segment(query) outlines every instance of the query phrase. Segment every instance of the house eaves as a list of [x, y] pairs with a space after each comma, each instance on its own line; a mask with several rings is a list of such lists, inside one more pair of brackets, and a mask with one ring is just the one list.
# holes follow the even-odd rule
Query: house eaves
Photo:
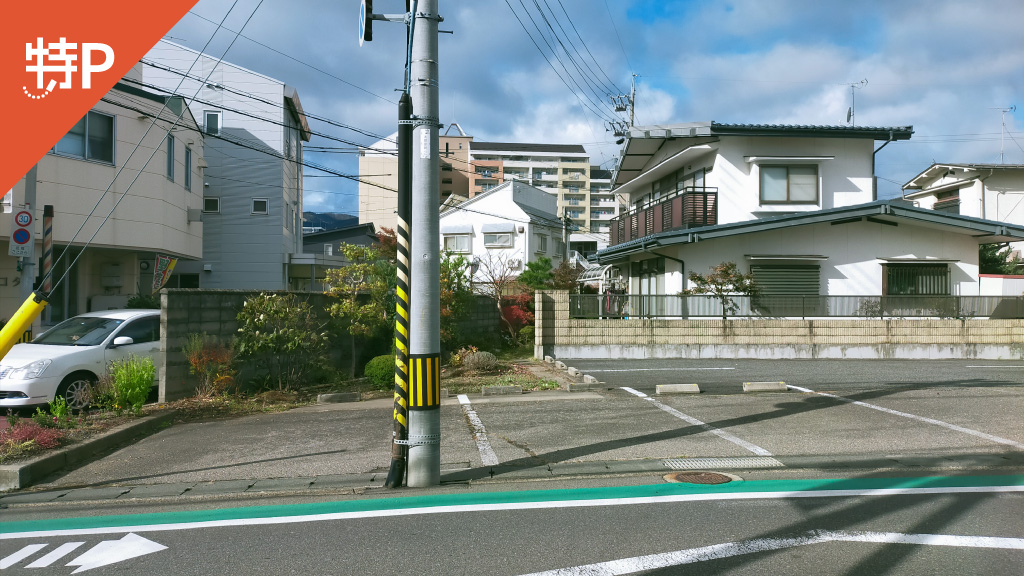
[[963, 164], [951, 163], [934, 163], [901, 187], [908, 194], [915, 194], [925, 191], [941, 191], [936, 188], [927, 188], [923, 183], [939, 178], [945, 173], [955, 169], [966, 171], [976, 171], [980, 174], [968, 180], [973, 180], [984, 172], [1024, 170], [1024, 164], [977, 164], [967, 163]]
[[302, 141], [309, 142], [311, 137], [311, 131], [296, 90], [296, 89], [285, 84], [284, 89], [284, 97], [289, 109], [298, 125]]
[[796, 214], [792, 214], [728, 224], [667, 231], [636, 239], [597, 252], [598, 262], [602, 264], [622, 260], [632, 255], [647, 252], [653, 248], [695, 243], [713, 239], [823, 223], [838, 225], [863, 221], [895, 226], [907, 221], [922, 226], [947, 230], [955, 233], [968, 234], [980, 244], [1024, 240], [1024, 227], [988, 220], [946, 213], [910, 206], [899, 200], [886, 200], [863, 204]]

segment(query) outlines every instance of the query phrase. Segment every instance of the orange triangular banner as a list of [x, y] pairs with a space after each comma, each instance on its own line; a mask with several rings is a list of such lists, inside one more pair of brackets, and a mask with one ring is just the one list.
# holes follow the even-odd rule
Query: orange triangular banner
[[76, 0], [52, 0], [45, 2], [18, 1], [6, 3], [0, 25], [0, 107], [5, 112], [4, 160], [0, 165], [0, 196], [7, 191], [123, 77], [140, 58], [196, 4], [198, 0], [169, 0], [141, 3], [136, 0], [109, 0], [99, 3]]

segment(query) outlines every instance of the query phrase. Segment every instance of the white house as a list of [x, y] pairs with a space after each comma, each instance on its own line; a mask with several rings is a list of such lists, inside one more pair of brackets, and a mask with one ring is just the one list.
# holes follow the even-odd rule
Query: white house
[[[921, 207], [949, 213], [982, 218], [1024, 226], [1024, 165], [990, 164], [933, 164], [903, 186], [904, 198]], [[1020, 254], [1024, 248], [1024, 242], [1013, 242], [1010, 246]]]
[[516, 181], [508, 181], [457, 205], [445, 205], [440, 216], [441, 249], [464, 256], [474, 263], [474, 282], [483, 282], [480, 266], [485, 262], [503, 262], [511, 272], [518, 273], [524, 271], [526, 263], [545, 257], [551, 259], [553, 267], [557, 267], [564, 259], [563, 225], [556, 215], [557, 201], [555, 196], [532, 186]]
[[600, 263], [618, 267], [632, 294], [677, 294], [689, 286], [688, 273], [703, 273], [723, 261], [735, 262], [742, 272], [752, 273], [763, 294], [822, 295], [978, 295], [978, 244], [1024, 240], [1024, 226], [923, 209], [901, 201], [877, 201], [874, 175], [874, 158], [888, 143], [911, 138], [912, 127], [882, 127], [742, 125], [707, 122], [630, 128], [614, 180], [614, 191], [629, 198], [630, 211], [612, 221], [610, 246], [597, 254]]

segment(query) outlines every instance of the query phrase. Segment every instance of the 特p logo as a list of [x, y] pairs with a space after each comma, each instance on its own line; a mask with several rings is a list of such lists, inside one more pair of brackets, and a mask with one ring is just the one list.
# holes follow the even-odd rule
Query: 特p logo
[[[61, 37], [58, 42], [44, 43], [43, 38], [36, 38], [36, 44], [26, 43], [26, 73], [35, 73], [36, 81], [34, 91], [30, 91], [27, 85], [22, 87], [24, 92], [31, 100], [44, 98], [53, 91], [55, 86], [64, 89], [74, 88], [74, 72], [80, 72], [82, 89], [91, 89], [91, 75], [110, 69], [114, 62], [114, 51], [109, 45], [98, 43], [82, 43], [79, 55], [78, 43], [69, 43], [65, 37]], [[99, 52], [103, 54], [103, 60], [99, 63], [95, 63]], [[61, 79], [58, 86], [58, 81], [54, 76]], [[81, 55], [80, 66], [77, 64]]]

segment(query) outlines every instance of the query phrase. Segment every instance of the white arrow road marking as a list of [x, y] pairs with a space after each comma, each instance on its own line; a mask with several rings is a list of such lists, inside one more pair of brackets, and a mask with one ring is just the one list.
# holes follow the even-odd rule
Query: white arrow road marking
[[474, 440], [476, 441], [483, 465], [488, 466], [499, 465], [499, 460], [489, 443], [484, 425], [471, 405], [467, 395], [459, 394], [458, 399], [472, 427]]
[[893, 544], [909, 544], [943, 546], [1024, 550], [1024, 539], [926, 534], [903, 534], [899, 533], [811, 531], [798, 536], [789, 538], [766, 538], [714, 545], [672, 552], [642, 556], [530, 574], [525, 576], [615, 576], [754, 553], [778, 550], [811, 544], [830, 542], [859, 542]]
[[120, 540], [105, 541], [101, 542], [67, 564], [67, 566], [80, 566], [72, 574], [81, 572], [163, 550], [168, 547], [132, 533], [129, 533]]
[[27, 568], [36, 568], [47, 567], [57, 560], [63, 557], [85, 543], [83, 542], [69, 542], [64, 544], [63, 544], [54, 550], [28, 565]]
[[773, 456], [770, 452], [758, 446], [746, 441], [720, 429], [715, 428], [695, 418], [693, 418], [641, 392], [629, 387], [621, 387], [624, 391], [644, 399], [651, 403], [660, 409], [672, 415], [693, 425], [701, 427], [711, 433], [737, 445], [751, 452], [760, 456]]
[[0, 560], [0, 570], [8, 568], [38, 551], [46, 547], [46, 544], [30, 544], [32, 545], [27, 545], [18, 551]]
[[792, 385], [786, 385], [791, 389], [806, 393], [812, 393], [890, 414], [939, 426], [994, 442], [1014, 447], [1018, 449], [1024, 450], [1024, 444], [1015, 441], [934, 419], [895, 410], [839, 396]]

